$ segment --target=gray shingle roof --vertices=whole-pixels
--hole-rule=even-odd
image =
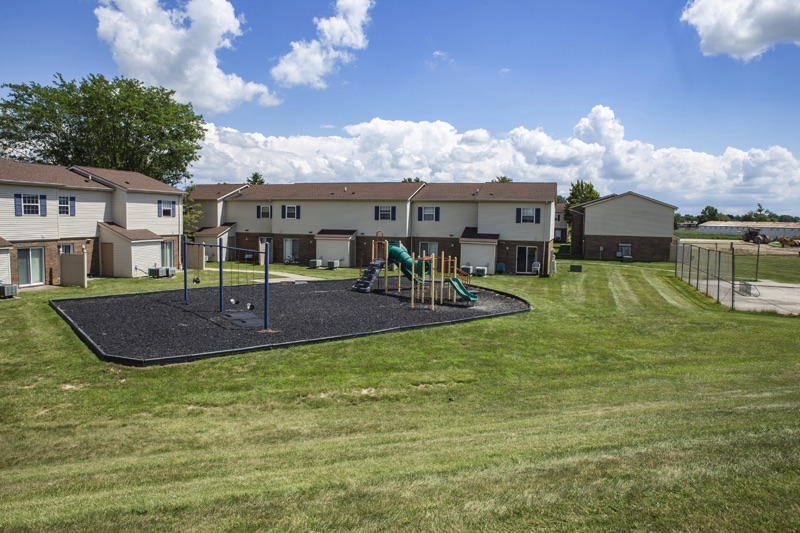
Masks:
[[[161,236],[147,229],[127,229],[113,223],[107,222],[97,222],[102,226],[110,230],[131,241],[137,241],[164,240]]]
[[[240,196],[232,197],[230,201],[275,200],[388,200],[405,201],[411,198],[414,194],[423,184],[419,183],[385,182],[355,182],[343,183],[336,182],[332,183],[271,184],[267,185],[254,185],[243,190]]]
[[[167,184],[149,177],[141,173],[119,170],[102,169],[93,167],[79,166],[75,165],[68,168],[77,172],[88,173],[93,177],[108,182],[121,189],[136,191],[159,192],[174,194],[184,194],[180,190]]]

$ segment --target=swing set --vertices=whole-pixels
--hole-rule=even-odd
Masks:
[[[218,261],[219,312],[227,314],[239,320],[246,320],[250,326],[256,317],[253,312],[257,310],[256,301],[258,297],[257,288],[262,271],[255,268],[263,263],[263,296],[264,300],[263,329],[268,331],[269,321],[269,252],[269,242],[264,251],[225,246],[222,238],[215,244],[189,242],[184,234],[183,247],[184,301],[189,301],[189,270],[193,271],[191,283],[197,285],[202,283],[200,272],[204,271],[208,255],[213,255]],[[225,262],[239,264],[246,263],[249,268],[235,267],[226,271]],[[228,282],[226,295],[226,277]],[[208,249],[212,253],[206,253]]]

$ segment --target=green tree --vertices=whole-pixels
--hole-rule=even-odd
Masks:
[[[190,183],[185,189],[186,193],[183,204],[183,233],[187,235],[191,235],[199,229],[199,223],[203,213],[199,203],[195,201],[190,197],[195,187],[194,183]]]
[[[562,204],[566,204],[567,202],[567,197],[564,196],[560,194],[558,194],[557,197],[557,203]]]
[[[79,82],[65,80],[57,73],[52,87],[35,84],[4,84],[0,86],[8,90],[8,96],[0,101],[0,155],[13,159],[66,166],[79,165],[139,172],[174,186],[190,176],[188,166],[199,157],[199,141],[205,135],[203,117],[194,113],[191,104],[180,104],[173,99],[174,92],[160,87],[147,87],[139,80],[117,77],[110,81],[101,75],[90,75]]]
[[[403,183],[419,183],[424,181],[422,180],[418,177],[410,178],[412,177],[407,177],[402,180]]]
[[[265,182],[263,176],[258,172],[253,172],[253,174],[247,179],[246,183],[249,185],[263,185]]]
[[[504,183],[513,182],[513,179],[510,178],[506,176],[497,176],[496,178],[492,180],[492,182],[497,183]]]
[[[567,209],[565,215],[565,217],[568,223],[572,222],[572,215],[570,207],[574,206],[599,198],[600,196],[591,182],[587,182],[583,180],[578,180],[577,182],[571,183],[569,196],[567,198]]]
[[[704,222],[712,221],[716,221],[720,220],[721,215],[717,208],[709,205],[703,208],[700,213],[699,218]]]

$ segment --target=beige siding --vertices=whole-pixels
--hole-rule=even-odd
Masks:
[[[356,245],[354,241],[342,239],[318,239],[316,242],[316,258],[322,260],[322,268],[327,267],[327,262],[331,260],[336,260],[340,261],[339,267],[345,268],[350,266],[350,253],[351,247]]]
[[[131,252],[131,259],[132,265],[128,265],[132,272],[131,277],[139,277],[147,275],[147,269],[151,267],[159,267],[162,265],[161,258],[161,242],[147,241],[149,242],[135,242],[129,244]]]
[[[182,219],[181,198],[175,195],[127,192],[127,229],[147,229],[159,235],[179,235],[182,231]],[[159,199],[165,202],[176,201],[177,214],[173,217],[158,217],[158,203]]]
[[[95,236],[97,233],[98,221],[106,221],[110,215],[110,207],[109,202],[111,198],[111,192],[79,191],[60,190],[59,196],[72,196],[76,197],[75,208],[75,216],[61,215],[56,215],[59,237],[63,239]],[[58,205],[56,200],[54,213],[58,214]],[[48,218],[50,213],[48,205]]]
[[[41,187],[0,185],[0,235],[9,241],[22,240],[46,240],[58,238],[58,188]],[[46,195],[47,216],[31,215],[15,216],[14,194],[29,194]]]
[[[411,212],[411,226],[414,237],[428,237],[459,238],[463,232],[465,227],[478,227],[478,204],[474,202],[432,202],[413,202]],[[418,221],[418,207],[440,207],[440,221]]]
[[[461,245],[461,251],[462,257],[459,258],[459,266],[464,265],[486,267],[488,274],[494,274],[495,271],[496,245],[488,243],[465,243]]]
[[[671,207],[643,198],[633,195],[623,195],[596,204],[587,206],[585,217],[585,235],[668,237],[673,236],[674,211]]]
[[[112,194],[111,203],[111,222],[123,227],[128,227],[127,212],[127,208],[126,204],[128,191],[120,190],[114,190]]]
[[[131,245],[130,241],[111,231],[100,226],[100,243],[107,242],[113,243],[113,253],[114,277],[133,277],[133,272],[131,258]],[[102,254],[102,244],[100,248]]]
[[[0,282],[6,284],[10,284],[12,279],[11,277],[10,254],[10,250],[6,249],[0,249]]]
[[[478,231],[482,233],[499,234],[501,240],[530,241],[549,241],[553,239],[554,233],[554,204],[546,203],[480,202],[478,213]],[[516,208],[541,208],[540,223],[516,223]]]
[[[196,202],[199,205],[202,215],[198,223],[198,227],[217,227],[221,225],[220,214],[220,202],[213,200],[209,200]]]
[[[232,222],[237,224],[237,231],[241,232],[258,233],[271,233],[273,226],[273,219],[269,218],[257,218],[257,206],[268,206],[271,204],[266,201],[238,201],[228,203],[226,209],[226,217],[224,222]],[[301,217],[305,217],[305,212],[301,209]],[[273,208],[273,218],[274,216],[274,206]],[[280,210],[277,215],[280,216]]]
[[[287,202],[273,202],[273,216],[272,223],[273,233],[280,234],[314,234],[323,229],[351,229],[367,235],[375,235],[376,231],[381,231],[388,236],[404,236],[408,223],[406,202],[374,201],[311,201]],[[396,207],[396,221],[383,220],[379,221],[374,220],[374,209],[376,205],[392,206]],[[281,219],[282,205],[301,205],[301,219]],[[255,216],[254,203],[251,212]]]

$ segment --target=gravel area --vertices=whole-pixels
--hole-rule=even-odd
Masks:
[[[224,287],[225,314],[219,312],[219,292],[217,287],[191,288],[186,302],[182,290],[76,299],[51,300],[51,304],[101,359],[132,365],[163,364],[306,343],[360,336],[389,331],[423,327],[529,311],[529,303],[517,297],[481,288],[473,288],[480,298],[470,306],[463,302],[437,304],[432,311],[429,303],[411,308],[408,290],[387,295],[383,292],[363,293],[350,290],[355,280],[334,280],[303,283],[283,283],[269,285],[269,328],[264,330],[264,284]],[[225,315],[232,315],[251,319],[242,321],[228,319]]]

